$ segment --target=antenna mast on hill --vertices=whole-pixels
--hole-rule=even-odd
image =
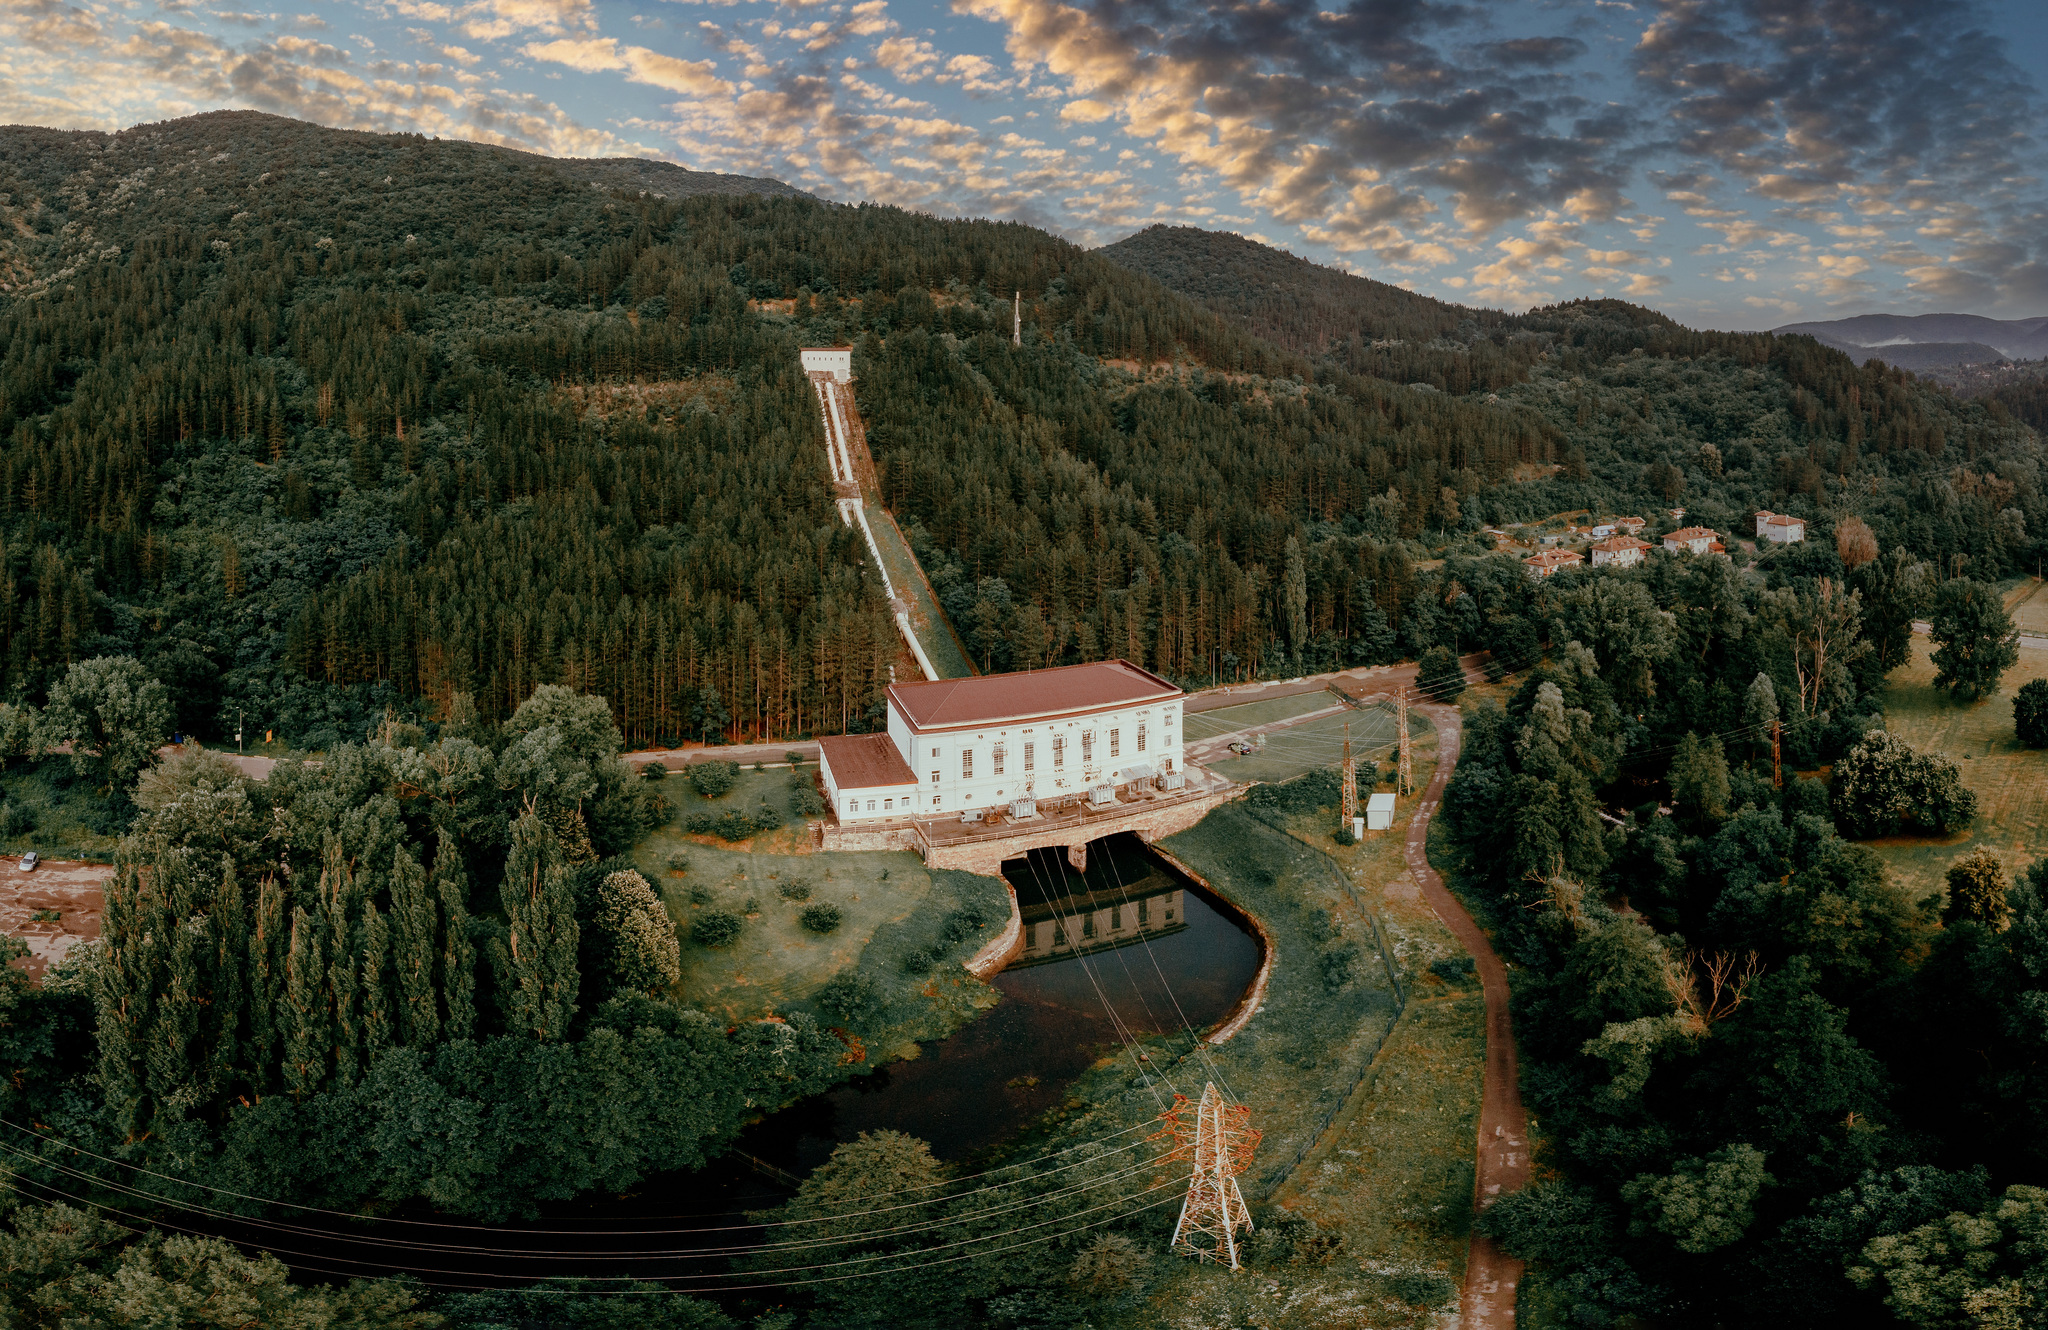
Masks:
[[[1349,738],[1347,718],[1344,728],[1341,805],[1341,827],[1348,831],[1357,815],[1357,790],[1356,767]]]
[[[1188,1192],[1171,1241],[1171,1251],[1200,1260],[1227,1264],[1233,1269],[1240,1268],[1237,1233],[1254,1229],[1237,1180],[1250,1164],[1262,1134],[1248,1125],[1249,1111],[1244,1105],[1227,1103],[1212,1082],[1208,1082],[1199,1103],[1193,1145],[1194,1165]],[[1185,1096],[1176,1095],[1174,1106],[1162,1115],[1179,1144],[1173,1154],[1186,1152],[1185,1124],[1180,1117],[1188,1105]],[[1212,1240],[1210,1245],[1197,1245],[1192,1239],[1205,1234]]]
[[[1406,689],[1397,690],[1397,727],[1398,749],[1397,792],[1404,797],[1413,792],[1413,779],[1409,728],[1408,723]]]
[[[1021,290],[1015,293],[1013,304],[1013,346],[1021,347]]]

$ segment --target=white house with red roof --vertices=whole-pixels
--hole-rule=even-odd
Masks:
[[[1562,569],[1580,566],[1584,561],[1583,556],[1572,550],[1547,550],[1523,559],[1524,566],[1532,578],[1547,578]]]
[[[1725,551],[1720,543],[1716,532],[1708,528],[1695,526],[1682,528],[1666,534],[1663,538],[1663,548],[1670,552],[1689,552],[1697,554],[1721,553]]]
[[[1590,546],[1591,562],[1594,567],[1610,565],[1621,567],[1634,566],[1643,562],[1652,546],[1629,535],[1616,535]]]
[[[1182,771],[1181,688],[1127,661],[1117,660],[1029,672],[893,684],[889,689],[887,735],[832,737],[820,741],[826,795],[842,824],[985,810],[1033,800],[1092,795]]]
[[[1768,510],[1759,510],[1756,514],[1756,537],[1777,544],[1786,544],[1800,542],[1805,538],[1804,520],[1792,516],[1774,513]]]

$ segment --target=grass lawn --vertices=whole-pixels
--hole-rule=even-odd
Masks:
[[[2036,578],[2026,577],[1999,584],[2004,597],[2005,608],[2021,632],[2048,636],[2048,593],[2043,593],[2048,584]]]
[[[1354,754],[1360,761],[1360,795],[1375,787],[1366,772],[1366,763],[1375,762],[1383,772],[1395,763],[1395,714],[1393,708],[1376,706],[1365,710],[1350,710],[1309,721],[1268,734],[1264,750],[1207,764],[1219,774],[1240,782],[1287,780],[1313,769],[1340,765],[1347,726]],[[1419,712],[1410,711],[1410,732],[1418,749],[1423,742],[1433,742],[1433,728]],[[1277,699],[1269,706],[1297,699]],[[1312,696],[1335,699],[1326,693]]]
[[[1287,719],[1340,705],[1340,700],[1327,690],[1318,690],[1186,714],[1184,722],[1185,737],[1190,740],[1206,738]]]
[[[662,782],[663,791],[677,806],[670,823],[635,846],[632,857],[660,891],[683,944],[683,973],[675,995],[714,1015],[735,1021],[807,1008],[831,1025],[840,1019],[811,1005],[816,991],[842,969],[857,967],[874,979],[884,998],[883,1011],[856,1031],[883,1056],[916,1056],[916,1041],[941,1037],[995,1002],[995,992],[958,965],[1000,932],[1010,915],[1007,888],[998,880],[949,871],[928,872],[915,852],[824,853],[812,850],[803,823],[791,813],[787,770],[743,771],[735,789],[716,801],[701,800],[680,776]],[[704,807],[755,809],[765,800],[791,818],[791,826],[732,844],[682,831],[683,818]],[[903,968],[906,956],[937,944],[948,917],[965,908],[981,916],[982,924],[942,949],[941,961],[912,973]],[[690,940],[694,920],[715,909],[745,916],[741,937],[731,945],[711,949]],[[810,933],[797,922],[800,909],[820,901],[840,908],[844,921],[829,935]],[[809,889],[805,900],[788,900],[780,889],[798,884]],[[670,866],[677,855],[687,863],[680,871]]]
[[[1945,889],[1946,870],[1957,857],[1980,845],[1998,853],[2013,874],[2039,857],[2044,825],[2048,825],[2048,752],[2026,748],[2013,736],[2012,695],[2028,680],[2048,677],[2048,651],[2021,648],[2017,664],[2005,674],[1998,694],[1974,703],[1958,703],[1933,686],[1934,671],[1926,638],[1914,639],[1912,660],[1890,674],[1884,695],[1887,728],[1918,750],[1942,754],[1958,762],[1964,781],[1979,797],[1979,815],[1968,829],[1952,837],[1890,837],[1867,842],[1885,858],[1897,880],[1916,898]]]

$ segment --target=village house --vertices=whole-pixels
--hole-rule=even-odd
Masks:
[[[888,733],[820,739],[822,775],[827,798],[842,825],[937,814],[970,815],[1004,807],[1015,817],[1032,817],[1036,800],[1084,795],[1095,805],[1114,803],[1121,789],[1158,785],[1175,788],[1184,780],[1179,721],[1183,690],[1122,659],[1031,672],[892,684],[888,690]]]
[[[1591,546],[1591,562],[1594,567],[1609,565],[1624,567],[1634,566],[1643,562],[1652,547],[1647,543],[1627,535],[1617,535]]]
[[[1664,550],[1675,553],[1688,551],[1696,554],[1725,553],[1725,547],[1719,542],[1716,532],[1708,528],[1694,526],[1678,529],[1662,537]]]
[[[1523,563],[1530,576],[1536,578],[1548,578],[1560,569],[1580,566],[1584,561],[1583,556],[1576,552],[1567,550],[1546,550],[1524,559]]]
[[[1756,514],[1756,537],[1778,544],[1788,544],[1802,541],[1806,537],[1803,519],[1771,512],[1767,510],[1759,510]]]
[[[1623,534],[1639,537],[1647,524],[1645,520],[1639,517],[1629,516],[1615,518],[1614,525],[1616,530]]]

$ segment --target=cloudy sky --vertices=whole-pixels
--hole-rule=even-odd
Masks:
[[[337,126],[475,138],[562,155],[654,154],[699,169],[777,176],[832,200],[875,200],[942,214],[1019,218],[1095,245],[1158,221],[1234,230],[1358,272],[1457,300],[1517,307],[1581,295],[1624,295],[1698,325],[1742,328],[1876,310],[2048,315],[2048,33],[2040,0],[1498,0],[1214,0],[293,0],[293,9],[246,13],[209,0],[0,0],[0,121],[109,129],[221,107],[261,109]]]

